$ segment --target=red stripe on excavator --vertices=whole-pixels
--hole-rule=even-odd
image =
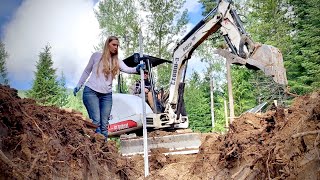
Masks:
[[[131,128],[136,127],[137,127],[137,123],[135,121],[131,120],[124,120],[126,121],[117,122],[119,123],[110,124],[108,127],[108,131],[111,132],[116,132],[122,130]]]

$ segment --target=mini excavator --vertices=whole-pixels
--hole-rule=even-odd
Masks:
[[[219,31],[228,45],[228,49],[217,49],[214,53],[221,55],[232,64],[243,65],[249,68],[263,71],[267,76],[271,76],[275,82],[284,86],[287,84],[286,73],[281,52],[275,47],[254,42],[245,30],[239,16],[230,0],[220,0],[217,6],[205,17],[188,33],[176,45],[173,52],[173,60],[171,61],[147,55],[139,56],[137,53],[123,60],[128,66],[133,67],[140,63],[142,57],[148,71],[152,72],[152,68],[164,63],[170,63],[172,66],[171,76],[167,93],[162,95],[160,99],[156,98],[158,93],[154,90],[154,81],[152,73],[148,73],[151,83],[151,87],[155,103],[153,109],[146,103],[146,123],[148,130],[159,129],[186,129],[189,125],[189,120],[186,112],[183,98],[187,65],[188,60],[190,59],[194,50],[211,35]],[[142,129],[143,111],[141,104],[141,97],[129,94],[121,93],[121,88],[119,88],[119,93],[113,93],[113,106],[108,127],[110,136],[117,136],[137,131]],[[149,148],[163,148],[180,151],[187,148],[189,153],[195,152],[201,143],[199,134],[195,133],[183,133],[180,134],[149,138],[148,143]],[[124,155],[143,154],[143,139],[137,138],[121,138],[121,153]],[[120,84],[121,77],[118,78]]]

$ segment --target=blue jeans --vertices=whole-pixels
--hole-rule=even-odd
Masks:
[[[99,133],[103,135],[107,138],[108,136],[108,131],[109,117],[111,112],[112,104],[112,93],[101,93],[97,92],[86,86],[85,85],[83,92],[83,102],[86,108],[89,115],[89,118],[92,119],[93,123],[94,124],[98,126],[95,133]]]

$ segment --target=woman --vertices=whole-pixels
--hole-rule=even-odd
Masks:
[[[114,36],[107,37],[107,39],[104,46],[103,53],[97,52],[93,53],[77,85],[74,89],[74,96],[78,92],[88,78],[88,80],[84,88],[83,93],[83,102],[88,112],[90,118],[97,127],[96,132],[104,135],[107,141],[108,131],[107,127],[109,123],[109,117],[111,112],[112,104],[112,82],[113,80],[119,72],[119,70],[128,73],[138,73],[143,66],[143,64],[139,64],[137,67],[133,68],[126,66],[123,61],[118,59],[118,52],[119,42],[118,38]]]

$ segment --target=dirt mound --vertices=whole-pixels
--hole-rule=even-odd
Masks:
[[[20,99],[17,94],[17,91],[4,86],[0,86],[0,175],[0,179],[55,179],[60,178],[83,179],[126,179],[142,175],[138,171],[127,166],[129,160],[120,156],[118,153],[115,142],[104,143],[104,137],[98,134],[95,134],[92,130],[85,128],[84,123],[78,115],[55,107],[37,105],[32,99]]]
[[[296,98],[292,106],[288,109],[281,108],[262,114],[246,114],[234,121],[227,134],[222,135],[210,133],[202,134],[203,142],[197,155],[164,155],[160,149],[152,150],[149,157],[150,175],[147,179],[254,179],[319,179],[320,175],[320,91],[309,95]],[[91,130],[86,128],[85,124],[77,114],[53,107],[39,106],[32,100],[18,98],[16,90],[0,86],[0,179],[55,179],[59,178],[82,179],[144,179],[144,162],[142,156],[134,156],[130,158],[125,158],[119,155],[115,142],[104,143],[102,136],[96,134]],[[148,135],[152,136],[165,135],[171,134],[157,131]]]
[[[163,167],[152,173],[150,179],[253,179],[320,179],[320,156],[319,152],[320,130],[320,95],[318,91],[310,95],[296,98],[291,108],[287,109],[278,108],[274,111],[258,115],[256,114],[247,114],[235,120],[227,134],[218,136],[216,135],[207,135],[200,148],[200,152],[195,156],[166,156],[167,160],[170,159],[170,163],[161,166]],[[167,161],[162,158],[162,163]],[[174,174],[173,178],[170,174]]]

